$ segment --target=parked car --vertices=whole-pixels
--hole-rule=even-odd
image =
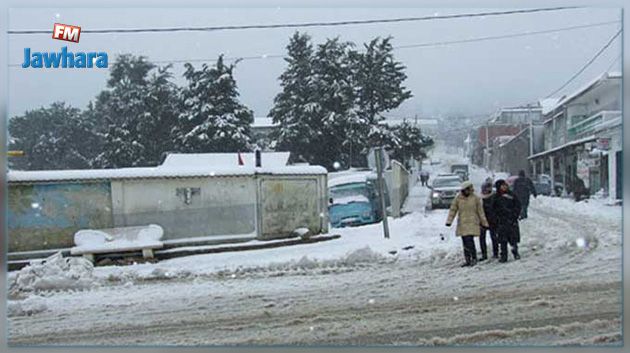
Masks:
[[[379,195],[377,185],[376,175],[372,174],[366,175],[356,175],[329,180],[329,215],[332,228],[364,225],[381,221],[383,214]],[[386,187],[385,190],[386,207],[389,207],[389,196]]]
[[[552,195],[551,188],[551,184],[537,181],[533,181],[536,191],[538,195],[550,196]]]
[[[469,168],[467,164],[455,164],[451,165],[451,173],[452,173],[460,175],[461,179],[465,181],[469,179]]]
[[[430,201],[428,206],[432,209],[441,208],[448,208],[460,190],[462,179],[460,175],[454,174],[440,174],[434,178],[431,187],[431,192]]]
[[[552,195],[551,188],[551,177],[546,174],[539,174],[534,182],[534,183],[537,188],[537,192],[543,195]],[[564,190],[564,184],[556,180],[554,183],[554,189],[553,195],[557,196],[561,196]],[[538,192],[539,189],[545,192]]]

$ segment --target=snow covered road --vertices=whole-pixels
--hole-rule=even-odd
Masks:
[[[575,204],[571,201],[541,197],[531,202],[530,218],[522,223],[521,260],[501,264],[492,259],[472,268],[461,268],[461,242],[443,225],[447,210],[423,211],[428,189],[415,186],[406,209],[411,213],[400,219],[390,220],[392,239],[382,240],[381,224],[340,230],[342,239],[322,243],[230,254],[201,255],[150,264],[122,267],[99,267],[94,270],[94,285],[84,290],[30,292],[9,301],[9,342],[13,345],[205,345],[258,344],[463,345],[505,345],[620,344],[622,327],[621,256],[621,208],[595,200],[587,204]],[[473,169],[470,175],[477,186],[486,175],[483,170]]]

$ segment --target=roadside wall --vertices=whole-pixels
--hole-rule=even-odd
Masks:
[[[19,184],[10,185],[8,189],[8,252],[12,252],[64,248],[73,246],[74,233],[80,229],[91,228],[108,228],[113,226],[110,184],[106,182],[59,182],[61,183]]]
[[[256,185],[253,176],[230,176],[226,177],[202,177],[190,178],[134,180],[112,180],[112,198],[114,223],[116,227],[158,224],[164,229],[164,240],[215,235],[255,234],[256,200]]]
[[[327,183],[327,174],[253,174],[250,175],[102,180],[86,182],[74,181],[9,183],[9,252],[43,250],[73,247],[74,233],[81,229],[96,229],[153,224],[162,226],[165,240],[211,236],[251,234],[259,239],[273,239],[291,236],[294,229],[306,227],[313,235],[328,232]]]
[[[322,175],[261,176],[258,180],[259,204],[259,216],[258,239],[271,239],[287,237],[297,228],[308,228],[312,234],[324,233],[328,231],[327,190],[327,175]]]

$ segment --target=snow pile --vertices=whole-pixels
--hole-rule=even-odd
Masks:
[[[557,212],[561,212],[565,214],[578,215],[588,218],[595,218],[599,220],[604,220],[620,224],[622,220],[622,210],[621,206],[612,206],[607,204],[608,200],[606,199],[588,199],[580,202],[576,202],[572,199],[544,196],[540,196],[530,200],[530,207],[537,207],[548,210],[552,210]]]
[[[82,258],[72,257],[64,258],[60,252],[59,252],[40,262],[33,262],[29,265],[21,269],[13,278],[10,284],[10,290],[12,293],[21,292],[27,292],[53,290],[86,289],[95,285],[96,281],[93,275],[93,266],[91,262]]]
[[[374,251],[369,246],[350,251],[343,255],[326,259],[304,255],[294,258],[289,258],[285,261],[272,261],[273,257],[258,257],[258,262],[235,261],[234,264],[218,262],[221,255],[237,257],[242,260],[249,254],[251,259],[251,252],[245,252],[204,255],[200,255],[164,261],[158,265],[150,264],[140,264],[128,266],[121,266],[101,267],[97,268],[97,275],[102,276],[105,281],[120,283],[136,283],[141,281],[164,280],[187,278],[204,277],[208,276],[221,278],[230,277],[234,278],[257,273],[264,273],[268,275],[274,272],[300,272],[305,275],[307,270],[330,270],[334,268],[339,268],[370,265],[395,260],[391,257],[386,257]],[[190,266],[194,261],[198,266]]]
[[[49,306],[47,306],[44,298],[37,296],[33,296],[19,301],[15,301],[11,300],[7,301],[7,317],[22,316],[30,316],[47,310]]]

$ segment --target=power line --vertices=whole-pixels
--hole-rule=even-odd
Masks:
[[[593,57],[577,72],[567,81],[563,85],[546,96],[545,98],[549,98],[557,93],[563,89],[569,84],[583,72],[607,49],[622,32],[621,28]]]
[[[427,43],[399,46],[394,48],[401,49],[423,47],[437,46],[442,45],[457,44],[490,40],[503,39],[533,35],[553,33],[570,30],[580,29],[601,26],[618,23],[621,21],[616,20],[614,21],[603,22],[585,25],[582,25],[553,29],[537,31],[530,31],[518,33],[502,35],[472,38],[468,39]]]
[[[553,33],[572,30],[596,27],[619,23],[621,21],[615,20],[617,21],[610,21],[590,24],[566,27],[537,31],[528,31],[524,32],[493,36],[469,38],[460,40],[446,41],[430,42],[406,45],[392,47],[395,49],[407,49],[423,47],[440,46],[456,44],[469,43],[481,41],[495,40],[534,35]],[[284,58],[285,54],[272,54],[270,55],[262,55],[239,57],[225,57],[224,60],[241,60],[243,61],[252,60],[271,59]],[[215,62],[217,58],[198,58],[196,59],[185,59],[165,60],[151,61],[156,64],[181,63],[191,62]],[[10,67],[18,67],[22,64],[11,64]]]
[[[494,16],[537,13],[580,8],[575,6],[571,7],[559,7],[527,9],[493,12],[471,13],[460,14],[397,18],[389,19],[361,20],[340,21],[332,22],[308,22],[302,23],[266,24],[244,25],[222,26],[192,27],[141,28],[129,29],[88,29],[80,31],[83,33],[104,34],[109,33],[151,33],[168,32],[201,31],[238,30],[255,29],[295,28],[312,27],[324,27],[354,25],[368,24],[391,23],[437,20]],[[51,30],[9,30],[8,34],[24,35],[39,34],[46,34],[50,35]]]

